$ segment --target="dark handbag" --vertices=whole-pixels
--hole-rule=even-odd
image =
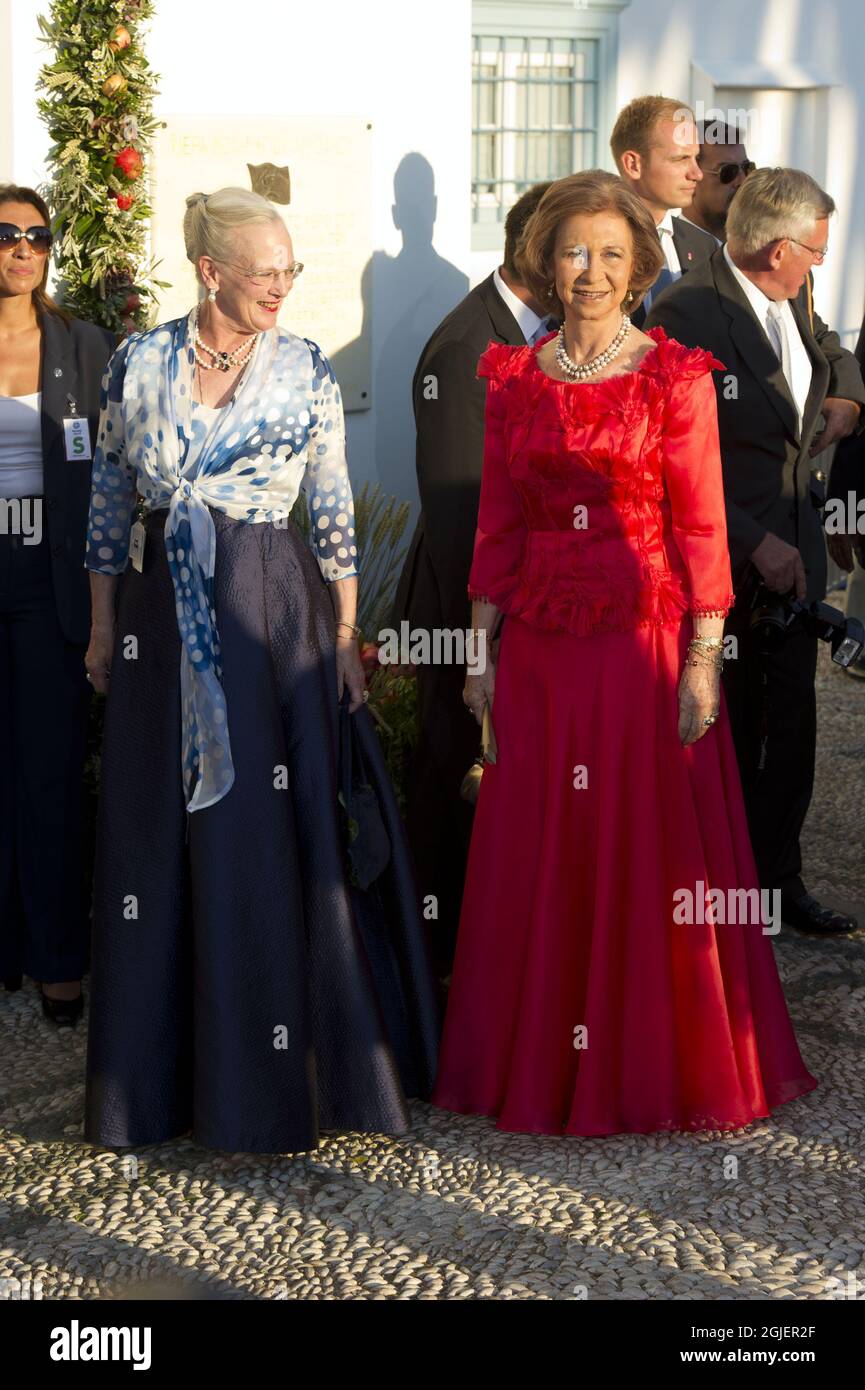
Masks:
[[[345,816],[345,842],[352,883],[363,890],[367,890],[386,868],[391,859],[391,847],[375,791],[369,780],[360,746],[354,736],[353,716],[349,713],[350,696],[346,688],[341,699],[339,713],[339,786],[338,797]]]
[[[354,714],[349,713],[350,694],[345,689],[339,705],[339,729],[338,799],[343,811],[344,842],[353,910],[382,1017],[404,1091],[409,1095],[419,1094],[420,1082],[412,1046],[412,1035],[399,960],[395,947],[389,919],[392,912],[399,912],[399,903],[393,901],[393,887],[385,873],[392,860],[392,849],[375,786],[371,783],[356,720],[369,717],[364,706]]]

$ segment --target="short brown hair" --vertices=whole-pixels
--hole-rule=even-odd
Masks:
[[[48,206],[39,194],[30,187],[7,183],[0,185],[0,202],[14,202],[28,204],[39,212],[45,224],[50,228],[52,224]],[[55,302],[48,294],[46,288],[50,266],[50,255],[46,255],[43,273],[40,283],[32,292],[33,304],[40,324],[46,312],[54,314],[66,322],[70,322],[70,315]]]
[[[613,213],[624,218],[630,229],[633,246],[633,262],[629,287],[633,300],[627,305],[629,312],[636,308],[648,288],[653,284],[665,262],[654,222],[644,203],[619,177],[603,170],[589,170],[564,177],[551,184],[528,223],[517,255],[521,280],[548,313],[564,317],[564,308],[557,295],[549,266],[559,228],[564,220],[577,214]]]
[[[505,241],[503,257],[503,265],[513,276],[518,277],[519,271],[516,259],[517,247],[525,229],[527,222],[536,209],[540,200],[550,186],[550,181],[536,184],[524,192],[509,210],[505,222]]]
[[[673,119],[677,116],[689,115],[693,121],[693,114],[687,104],[661,95],[651,95],[635,98],[619,112],[612,131],[610,141],[611,150],[618,169],[622,168],[621,160],[624,153],[629,150],[634,150],[643,158],[647,157],[656,124],[663,118]]]

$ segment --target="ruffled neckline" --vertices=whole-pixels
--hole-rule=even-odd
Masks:
[[[537,351],[555,335],[550,333],[534,345],[514,346],[491,343],[479,359],[477,374],[496,379],[501,386],[507,379],[534,374],[552,387],[598,390],[602,388],[621,389],[617,384],[646,375],[668,378],[673,375],[677,380],[693,380],[715,369],[724,369],[724,364],[710,352],[700,348],[689,348],[668,336],[661,326],[646,330],[646,335],[656,343],[655,348],[647,352],[635,368],[597,381],[569,382],[550,377],[537,362]]]

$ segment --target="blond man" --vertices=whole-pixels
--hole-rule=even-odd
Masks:
[[[694,115],[686,104],[669,97],[653,95],[635,98],[618,114],[611,136],[611,150],[620,175],[645,204],[654,219],[666,263],[633,317],[634,323],[640,327],[653,302],[664,289],[710,256],[716,245],[714,238],[677,214],[691,205],[695,190],[703,176],[698,160],[700,149]]]

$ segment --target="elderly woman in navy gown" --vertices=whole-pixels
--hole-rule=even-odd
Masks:
[[[96,688],[108,692],[98,835],[85,1136],[110,1147],[153,1142],[187,1132],[206,1145],[230,1151],[285,1152],[313,1148],[322,1129],[397,1132],[407,1128],[406,1096],[430,1093],[437,1038],[435,994],[405,840],[365,699],[356,635],[357,550],[339,389],[328,361],[316,343],[275,326],[281,305],[299,271],[287,230],[273,206],[251,191],[228,189],[187,199],[184,240],[207,298],[187,316],[131,338],[118,349],[106,373],[91,501],[87,564],[92,573],[93,627],[86,668]],[[388,865],[366,894],[349,874],[346,828],[339,802],[339,727],[349,722],[390,841]],[[287,518],[302,486],[307,497],[313,533],[309,545]]]

